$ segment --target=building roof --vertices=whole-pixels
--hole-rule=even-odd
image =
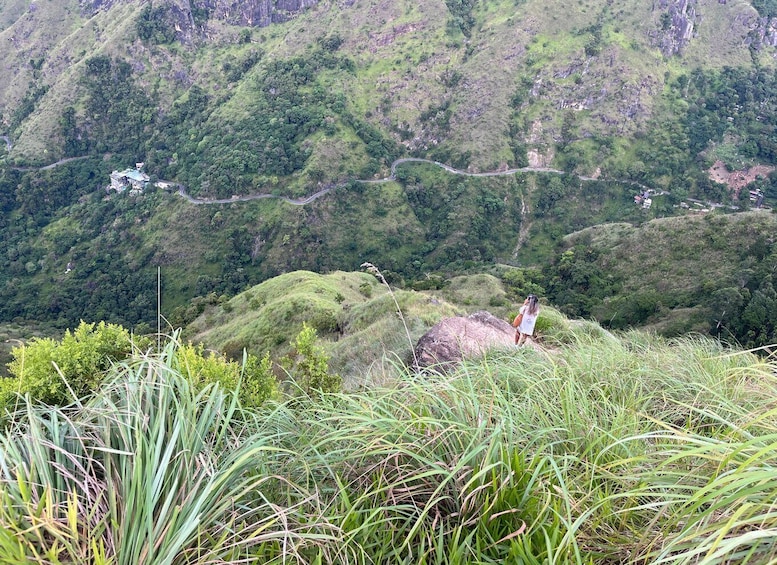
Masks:
[[[119,173],[128,178],[137,182],[147,182],[149,179],[148,175],[136,169],[128,169]]]

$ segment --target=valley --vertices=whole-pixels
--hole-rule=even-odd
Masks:
[[[543,273],[537,284],[570,315],[596,316],[604,323],[661,325],[694,306],[699,311],[677,327],[704,329],[704,300],[683,299],[649,311],[612,318],[600,301],[620,299],[621,282],[603,283],[607,296],[563,275],[571,235],[626,222],[637,228],[704,209],[724,213],[751,208],[750,191],[768,208],[777,194],[773,179],[775,66],[768,7],[757,2],[669,1],[651,6],[638,2],[559,2],[551,12],[535,0],[387,5],[366,0],[340,6],[311,2],[290,7],[252,1],[233,12],[220,2],[66,2],[54,9],[35,9],[7,0],[0,10],[0,39],[13,46],[1,59],[14,78],[0,88],[4,153],[0,158],[0,237],[6,250],[0,282],[0,319],[68,327],[83,319],[106,319],[142,329],[154,326],[154,271],[158,266],[170,273],[165,306],[175,324],[187,324],[192,301],[231,296],[288,271],[354,270],[366,260],[383,266],[393,284],[409,289],[500,266]],[[177,186],[178,203],[163,188],[129,198],[100,192],[109,172],[143,161],[154,183],[162,179]],[[760,271],[775,242],[764,233],[765,249],[748,268]],[[655,194],[648,209],[634,204],[635,193]],[[750,278],[744,304],[758,288]],[[666,260],[662,268],[684,268]]]
[[[157,563],[368,564],[758,565],[777,562],[777,362],[777,0],[0,0],[0,513],[0,562],[9,563],[152,565]],[[511,324],[529,295],[539,296],[536,323],[526,341]]]

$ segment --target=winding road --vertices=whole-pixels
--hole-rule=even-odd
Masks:
[[[5,135],[0,135],[0,139],[4,140],[6,144],[6,146],[7,152],[11,153],[10,152],[13,146],[13,145],[9,137]]]
[[[238,202],[243,202],[260,199],[271,198],[279,199],[292,205],[303,206],[330,192],[330,191],[345,185],[343,184],[323,189],[308,196],[296,199],[292,199],[287,197],[266,193],[250,195],[239,196],[223,199],[201,199],[193,197],[186,192],[186,187],[176,183],[170,183],[178,186],[177,193],[191,203],[196,205],[219,204],[226,204]]]
[[[226,204],[272,198],[281,200],[291,205],[304,206],[327,194],[352,182],[358,182],[366,184],[375,184],[396,181],[396,167],[406,163],[422,163],[434,165],[452,174],[470,177],[486,177],[507,176],[519,173],[545,173],[562,175],[573,174],[562,170],[544,167],[525,167],[478,173],[474,173],[460,170],[440,162],[421,158],[400,158],[391,163],[390,175],[381,179],[357,179],[324,188],[308,196],[299,198],[290,198],[269,193],[264,193],[236,196],[220,199],[212,198],[197,198],[190,195],[184,185],[170,181],[161,181],[178,188],[176,193],[193,205],[203,205]],[[39,167],[12,167],[12,169],[21,171],[48,170],[70,162],[87,158],[91,156],[80,156],[61,159],[51,164]],[[612,181],[636,186],[643,190],[651,190],[646,186],[633,180],[614,180]],[[581,181],[591,181],[604,180],[581,175],[573,175]],[[2,135],[0,139],[5,140],[8,150],[12,149],[12,144],[8,136]],[[662,191],[655,194],[668,194]]]
[[[486,177],[505,176],[528,172],[559,174],[572,174],[561,170],[542,167],[526,167],[479,173],[473,173],[457,169],[440,162],[419,158],[399,158],[392,163],[390,169],[390,175],[381,179],[358,179],[349,182],[358,182],[366,184],[375,184],[396,181],[396,168],[405,163],[424,163],[434,165],[452,174],[471,177]],[[177,193],[191,203],[196,205],[223,204],[248,201],[267,198],[276,198],[292,205],[303,206],[323,196],[336,189],[347,185],[349,183],[342,183],[322,189],[306,197],[295,199],[266,193],[240,196],[222,199],[195,198],[188,194],[185,186],[170,182],[178,187]],[[581,180],[590,181],[601,180],[579,175],[573,175]],[[633,181],[617,181],[637,185],[647,190],[645,186]]]
[[[58,161],[45,166],[37,167],[10,167],[14,170],[23,171],[30,171],[37,170],[39,171],[50,170],[63,164],[88,158],[90,156],[80,156],[76,157],[70,157],[61,159]]]

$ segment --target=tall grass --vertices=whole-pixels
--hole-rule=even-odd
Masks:
[[[235,395],[211,387],[198,393],[173,367],[174,343],[170,344],[160,358],[142,357],[116,367],[114,377],[91,401],[76,409],[59,410],[29,404],[0,442],[0,470],[2,474],[2,507],[0,511],[0,543],[9,549],[0,562],[105,563],[127,564],[206,563],[240,559],[255,546],[281,544],[287,553],[294,556],[308,527],[289,517],[286,505],[271,503],[260,496],[266,485],[280,480],[297,497],[292,506],[299,512],[311,495],[299,492],[272,471],[273,461],[285,455],[268,437],[250,436]],[[283,522],[282,530],[271,526]],[[250,492],[250,504],[243,503]]]
[[[1,444],[0,562],[187,563],[240,562],[274,563],[419,564],[777,563],[777,418],[775,362],[695,337],[672,342],[638,332],[617,336],[584,325],[568,326],[550,350],[495,351],[449,375],[405,375],[392,386],[272,405],[261,413],[242,410],[232,394],[213,388],[196,395],[170,362],[172,346],[159,358],[138,358],[116,369],[115,378],[95,399],[68,412],[29,405]]]

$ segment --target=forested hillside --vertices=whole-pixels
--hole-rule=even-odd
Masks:
[[[0,63],[9,79],[0,84],[1,133],[5,143],[0,152],[0,320],[37,320],[60,327],[73,326],[81,319],[106,320],[144,329],[155,327],[157,266],[163,272],[163,309],[174,323],[184,323],[193,297],[232,296],[258,282],[291,270],[355,270],[364,260],[380,264],[393,284],[419,287],[441,285],[446,277],[499,264],[547,268],[540,286],[568,306],[569,314],[609,316],[618,327],[651,321],[655,312],[599,311],[598,302],[615,297],[626,285],[611,283],[583,301],[586,285],[553,272],[564,267],[565,235],[606,222],[642,223],[658,217],[685,216],[694,201],[718,214],[750,207],[749,190],[761,190],[769,207],[777,196],[772,172],[775,162],[775,9],[771,2],[736,0],[641,2],[505,0],[346,3],[249,1],[237,7],[223,0],[0,2]],[[141,195],[105,191],[111,171],[131,167],[141,162],[152,181]],[[701,296],[672,301],[669,309],[700,307]],[[653,197],[650,209],[634,205],[634,195],[648,190]],[[697,318],[686,318],[673,328],[700,328]],[[275,197],[240,202],[232,197],[262,194]],[[714,280],[709,292],[737,286]],[[205,203],[192,203],[175,193],[180,189]],[[767,254],[753,254],[758,273]],[[678,257],[661,268],[683,269]],[[158,179],[170,182],[167,189],[153,186]],[[406,157],[429,161],[396,163]]]
[[[777,294],[774,289],[777,264],[777,247],[774,240],[777,218],[772,212],[757,210],[749,213],[658,219],[636,227],[629,224],[614,224],[585,229],[565,237],[560,259],[547,268],[547,291],[553,302],[569,315],[600,318],[609,328],[622,329],[631,325],[648,326],[667,335],[677,335],[689,332],[709,333],[726,341],[736,342],[746,347],[760,347],[777,342]]]

